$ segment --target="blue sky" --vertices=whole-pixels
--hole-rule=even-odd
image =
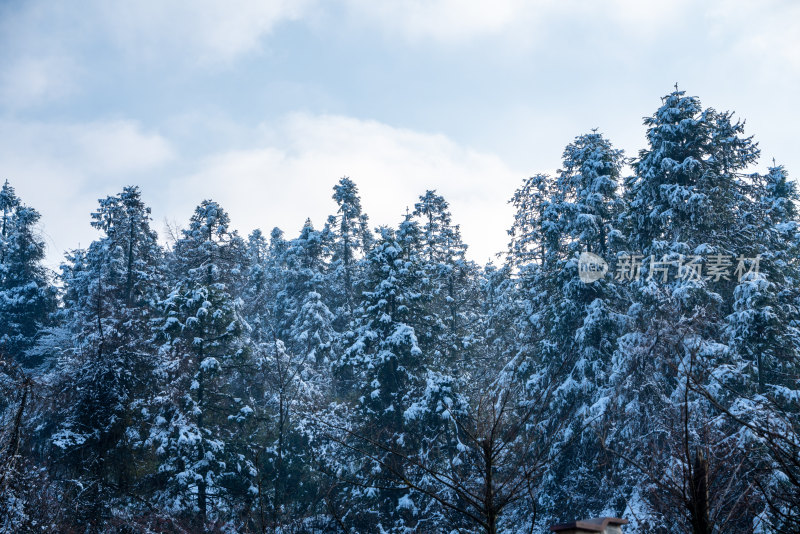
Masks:
[[[735,110],[762,146],[762,170],[773,157],[797,177],[800,159],[793,126],[798,123],[797,89],[800,85],[800,3],[789,1],[610,1],[328,0],[194,1],[144,0],[122,3],[94,0],[77,3],[11,0],[0,5],[0,177],[9,179],[26,202],[42,212],[50,265],[57,265],[64,250],[87,244],[96,236],[88,221],[98,198],[118,192],[124,185],[139,184],[153,209],[154,227],[162,234],[165,219],[183,225],[202,198],[220,200],[241,233],[278,226],[294,237],[307,215],[320,227],[332,211],[331,188],[341,176],[350,176],[359,186],[373,224],[394,224],[425,189],[436,189],[448,199],[474,258],[482,263],[505,246],[512,213],[506,202],[526,175],[557,170],[565,144],[596,126],[631,157],[645,144],[641,118],[652,113],[675,82],[709,106]]]

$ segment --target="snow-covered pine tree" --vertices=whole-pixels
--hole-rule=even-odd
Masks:
[[[800,462],[793,461],[800,453],[796,438],[800,430],[800,409],[797,402],[800,394],[800,314],[798,310],[798,281],[800,277],[800,267],[797,262],[800,221],[797,209],[798,191],[782,166],[772,165],[765,176],[755,175],[751,195],[755,200],[741,216],[747,222],[752,238],[748,256],[760,258],[759,271],[745,274],[734,288],[732,310],[725,320],[726,341],[735,355],[728,365],[717,368],[715,378],[703,391],[711,396],[736,423],[747,424],[759,442],[758,451],[767,455],[753,454],[749,459],[755,464],[760,460],[769,466],[759,478],[758,485],[765,504],[765,512],[760,519],[777,532],[792,532],[800,526],[800,515],[791,511],[800,501]]]
[[[163,342],[161,349],[161,391],[153,403],[153,426],[149,440],[156,448],[161,461],[159,472],[169,480],[159,495],[160,503],[172,513],[196,518],[196,528],[206,528],[208,520],[222,519],[232,511],[227,496],[250,491],[253,467],[238,456],[233,445],[242,418],[254,411],[235,395],[236,387],[249,372],[240,302],[232,297],[231,291],[238,286],[243,256],[244,243],[230,225],[228,214],[214,201],[204,200],[196,209],[187,228],[174,246],[175,285],[161,304],[163,316],[156,328],[157,335]]]
[[[560,213],[562,230],[567,240],[569,252],[592,252],[602,256],[606,255],[611,247],[619,245],[621,235],[615,224],[622,208],[622,200],[618,193],[621,170],[625,161],[623,151],[613,147],[611,143],[595,130],[591,133],[579,136],[565,148],[563,156],[563,169],[559,171],[555,186],[563,209]]]
[[[593,283],[583,283],[578,274],[578,256],[585,251],[599,254],[612,264],[622,239],[614,224],[622,209],[622,200],[617,191],[624,160],[623,153],[596,131],[578,137],[564,149],[563,166],[554,182],[550,197],[525,200],[524,194],[540,195],[528,180],[512,200],[519,210],[534,210],[542,213],[517,213],[515,221],[540,221],[528,228],[547,243],[544,254],[532,255],[522,250],[524,257],[511,258],[511,264],[519,266],[519,311],[516,328],[522,342],[511,367],[519,380],[527,385],[529,398],[548,398],[551,425],[568,424],[551,446],[560,452],[548,467],[540,502],[551,521],[570,514],[590,516],[608,507],[618,506],[601,489],[608,482],[607,475],[596,468],[608,461],[591,424],[597,419],[610,362],[623,321],[620,313],[624,291],[610,273]],[[514,230],[519,243],[525,236]]]
[[[5,180],[3,186],[0,190],[0,210],[2,210],[2,221],[0,221],[0,263],[4,263],[5,259],[5,241],[11,230],[12,224],[11,220],[15,211],[21,204],[14,188],[10,184],[8,180]]]
[[[154,350],[150,342],[150,322],[154,306],[163,290],[162,251],[150,226],[150,210],[143,204],[138,187],[126,187],[120,194],[101,199],[99,209],[92,214],[92,226],[102,232],[102,237],[91,244],[87,250],[73,252],[62,267],[63,297],[64,306],[59,312],[62,324],[43,345],[48,348],[57,347],[62,355],[55,377],[59,392],[58,427],[51,442],[63,452],[63,465],[78,484],[75,493],[77,518],[98,528],[111,516],[107,507],[137,505],[125,499],[139,490],[135,473],[143,460],[142,451],[143,411],[153,383]]]
[[[329,391],[328,368],[317,366],[310,354],[292,354],[281,340],[259,343],[255,348],[255,362],[257,366],[249,391],[255,411],[252,418],[258,423],[246,443],[251,450],[252,463],[255,469],[254,480],[257,490],[254,513],[259,529],[302,529],[301,525],[308,527],[311,516],[320,512],[315,508],[323,497],[318,475],[314,467],[321,461],[311,441],[316,434],[309,421],[324,402]]]
[[[252,295],[246,297],[247,308],[262,316],[260,321],[261,327],[256,340],[260,342],[273,342],[278,335],[278,330],[283,328],[285,334],[286,325],[292,321],[291,312],[284,307],[289,303],[284,293],[286,281],[290,275],[288,271],[287,254],[289,243],[284,237],[284,232],[276,226],[271,232],[264,265],[265,284],[262,289],[260,296]],[[260,302],[252,301],[257,297]]]
[[[796,378],[800,369],[800,360],[797,355],[800,350],[800,331],[797,324],[798,312],[791,293],[782,283],[769,280],[767,273],[748,273],[733,291],[733,311],[726,317],[727,327],[725,332],[729,345],[736,355],[736,359],[740,365],[733,374],[739,377],[751,377],[749,383],[742,384],[744,394],[753,392],[766,393],[768,388],[790,388],[797,392]]]
[[[766,196],[762,198],[766,206],[766,212],[770,222],[774,224],[789,223],[797,220],[798,214],[798,208],[797,203],[800,199],[796,183],[789,178],[788,173],[783,165],[774,165],[768,169],[768,173],[764,177],[764,187],[766,191]]]
[[[423,351],[428,354],[429,365],[440,372],[453,373],[457,365],[464,372],[471,361],[470,352],[481,343],[481,335],[469,329],[479,320],[480,312],[479,268],[466,258],[467,247],[462,241],[459,225],[453,224],[448,202],[440,195],[430,190],[419,198],[412,215],[418,223],[420,231],[417,255],[422,264],[425,275],[425,287],[420,289],[427,294],[429,302],[424,324],[418,325],[417,334]]]
[[[260,346],[263,380],[267,387],[264,392],[265,417],[270,421],[264,439],[265,448],[260,456],[259,472],[263,479],[262,487],[270,491],[267,507],[272,525],[279,525],[303,515],[316,500],[317,485],[312,472],[314,456],[311,452],[305,421],[329,391],[331,357],[336,334],[333,328],[334,316],[322,299],[327,268],[324,233],[314,229],[311,221],[307,220],[298,237],[287,243],[283,255],[285,267],[277,296],[277,304],[282,313],[276,316],[273,340]]]
[[[753,239],[743,257],[759,257],[759,270],[742,277],[734,291],[732,311],[726,320],[729,343],[752,373],[742,369],[743,373],[755,377],[750,386],[757,385],[758,393],[765,393],[767,384],[794,387],[792,376],[796,376],[798,362],[795,356],[800,347],[796,321],[798,317],[797,284],[800,279],[800,271],[797,262],[799,218],[795,203],[800,199],[794,183],[790,181],[783,166],[773,166],[765,176],[753,175],[755,183],[751,184],[751,196],[758,201],[748,203],[748,211],[742,210],[742,217],[747,223],[746,229]]]
[[[363,295],[350,331],[346,336],[349,346],[336,364],[341,377],[342,368],[351,372],[345,374],[351,394],[354,436],[369,437],[368,441],[355,437],[354,447],[368,447],[373,460],[357,452],[350,459],[348,476],[360,481],[350,491],[352,512],[345,519],[360,531],[404,532],[416,525],[415,506],[399,475],[404,469],[397,456],[387,452],[387,448],[407,452],[416,450],[415,436],[407,432],[404,414],[420,396],[424,388],[423,373],[424,357],[413,325],[423,322],[425,296],[418,289],[424,274],[413,244],[419,240],[419,226],[407,217],[397,232],[385,227],[380,229],[380,239],[370,252],[368,258],[367,290]]]
[[[304,303],[309,297],[309,293],[317,293],[322,290],[324,273],[326,269],[325,249],[323,239],[323,233],[315,229],[310,219],[307,219],[298,237],[287,243],[283,259],[285,270],[281,279],[281,285],[276,297],[274,320],[275,336],[285,341],[291,352],[297,352],[294,347],[293,330]]]
[[[242,302],[242,315],[248,326],[251,339],[257,344],[270,338],[270,321],[271,304],[274,298],[268,261],[269,251],[269,244],[261,231],[256,229],[247,237],[241,294]]]
[[[27,368],[42,363],[41,356],[30,353],[42,330],[51,323],[50,317],[56,306],[56,292],[50,281],[50,273],[42,264],[45,252],[45,244],[35,229],[40,216],[35,209],[22,205],[7,180],[0,191],[0,208],[2,212],[2,228],[0,234],[0,352]]]
[[[453,224],[448,202],[434,190],[428,190],[425,194],[420,196],[414,207],[413,216],[419,219],[420,233],[420,253],[425,261],[430,264],[446,263],[465,258],[466,245],[462,242],[459,227]]]
[[[537,174],[525,180],[522,186],[517,189],[509,202],[515,207],[514,223],[508,233],[512,237],[508,247],[507,260],[516,267],[527,264],[543,263],[552,244],[556,248],[558,243],[553,243],[555,224],[552,213],[548,210],[551,200],[555,195],[553,180],[546,174]]]
[[[484,344],[489,360],[481,363],[476,369],[485,369],[500,370],[516,355],[516,348],[518,344],[518,336],[516,316],[520,311],[521,302],[517,295],[517,281],[514,277],[511,265],[507,263],[499,267],[490,263],[485,266],[480,280],[482,309],[480,322],[474,325],[471,330],[478,328],[484,340]]]
[[[660,240],[676,243],[709,243],[713,241],[735,240],[736,234],[731,227],[735,213],[734,206],[743,185],[738,173],[759,158],[759,150],[750,137],[742,137],[743,123],[731,123],[732,113],[720,113],[712,108],[703,109],[698,98],[685,96],[685,92],[676,90],[663,98],[663,104],[652,117],[645,118],[649,148],[640,151],[639,157],[634,163],[635,177],[627,184],[630,201],[633,235],[640,250],[646,253]]]
[[[741,173],[758,158],[758,147],[743,132],[743,124],[732,120],[732,114],[703,108],[696,97],[689,97],[677,89],[665,97],[654,115],[646,119],[648,145],[633,164],[635,176],[626,181],[629,208],[627,218],[630,242],[643,257],[640,278],[630,283],[629,331],[620,338],[612,369],[607,412],[614,420],[605,441],[612,450],[623,451],[629,468],[619,472],[620,496],[649,516],[646,529],[668,529],[679,523],[703,533],[701,524],[716,521],[717,528],[740,529],[752,524],[754,510],[748,508],[752,494],[743,460],[748,457],[747,440],[736,434],[742,429],[719,418],[712,406],[693,390],[692,384],[714,377],[721,368],[738,367],[739,356],[724,345],[723,318],[730,308],[735,281],[706,274],[713,259],[745,254],[752,248],[752,232],[742,215],[753,210],[747,175]],[[702,455],[708,471],[731,473],[725,485],[711,484],[708,498],[669,499],[667,487],[691,487],[695,471],[692,467]],[[651,437],[632,444],[629,436]],[[728,448],[731,442],[741,443],[740,447]]]
[[[362,210],[361,202],[357,186],[349,177],[342,177],[333,189],[334,193],[332,197],[336,202],[338,207],[337,214],[329,216],[326,226],[332,252],[329,277],[332,283],[330,290],[330,307],[337,312],[337,329],[343,328],[349,321],[359,298],[358,288],[361,280],[363,267],[362,262],[373,241],[372,233],[369,228],[368,217]]]

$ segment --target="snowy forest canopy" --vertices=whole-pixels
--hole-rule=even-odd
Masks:
[[[773,163],[766,174],[751,172],[760,150],[732,113],[706,108],[677,88],[646,121],[646,148],[630,159],[594,130],[566,146],[560,171],[525,179],[510,201],[516,209],[504,262],[480,267],[470,260],[445,198],[429,190],[395,228],[371,228],[354,182],[343,177],[332,190],[338,209],[320,229],[307,222],[296,238],[279,231],[238,236],[223,206],[204,199],[184,229],[161,246],[137,186],[100,200],[90,222],[102,235],[85,249],[71,250],[57,274],[43,267],[44,242],[37,232],[38,211],[19,200],[8,181],[0,194],[0,532],[514,533],[543,532],[557,522],[597,516],[627,517],[626,533],[800,532],[800,233],[797,189],[782,166]],[[588,251],[608,261],[609,273],[593,283],[580,281],[577,258]],[[638,257],[635,272],[622,269]]]

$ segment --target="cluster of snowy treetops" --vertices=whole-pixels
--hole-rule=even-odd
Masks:
[[[338,210],[319,228],[308,221],[293,239],[278,229],[239,236],[222,205],[204,199],[183,230],[160,242],[137,186],[100,200],[90,222],[101,236],[86,248],[69,251],[57,275],[43,267],[44,243],[37,231],[38,211],[23,204],[7,181],[0,194],[0,532],[516,533],[545,531],[553,523],[601,515],[625,516],[629,533],[797,532],[800,521],[800,234],[797,190],[782,166],[773,164],[766,174],[751,172],[760,151],[731,113],[714,111],[676,88],[645,123],[647,147],[630,160],[597,131],[579,136],[564,149],[562,170],[526,179],[510,200],[516,211],[504,260],[482,267],[471,261],[444,197],[428,190],[395,227],[371,228],[353,181],[343,177],[333,189]],[[625,254],[676,260],[692,255],[760,258],[760,269],[738,277],[651,277],[645,259],[639,277],[619,279],[613,275]],[[610,263],[610,273],[593,284],[579,280],[577,258],[583,251],[599,254]]]

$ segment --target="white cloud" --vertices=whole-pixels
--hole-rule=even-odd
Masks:
[[[52,101],[65,97],[75,90],[74,81],[72,74],[74,66],[69,58],[54,56],[23,56],[10,61],[0,74],[0,100],[7,106],[12,106],[18,108],[25,108],[35,104]]]
[[[0,122],[0,154],[6,166],[5,172],[15,171],[27,175],[24,165],[35,161],[50,162],[66,171],[76,170],[86,179],[109,175],[122,176],[155,167],[164,163],[173,157],[173,151],[168,141],[156,133],[143,131],[140,125],[132,121],[120,120],[83,123],[61,123],[27,122],[7,120]]]
[[[142,180],[149,173],[163,166],[174,158],[174,152],[169,142],[156,133],[143,131],[138,124],[128,121],[97,122],[74,124],[12,121],[0,119],[0,159],[3,163],[1,179],[8,179],[26,204],[38,209],[42,214],[42,224],[49,243],[48,259],[51,266],[57,265],[64,250],[76,247],[79,243],[85,246],[95,235],[89,225],[89,214],[96,209],[96,198],[119,191],[123,186]]]
[[[199,62],[229,61],[242,54],[259,49],[263,35],[268,34],[278,22],[299,19],[306,11],[310,2],[303,0],[232,0],[224,2],[213,0],[146,0],[134,2],[96,2],[96,8],[109,38],[135,57],[142,57],[148,60],[157,60],[165,54],[179,54],[186,60],[193,59]]]
[[[712,35],[720,41],[731,43],[731,52],[733,56],[745,57],[749,60],[756,58],[761,67],[761,72],[756,74],[769,77],[800,74],[800,3],[789,0],[769,0],[757,3],[741,0],[731,0],[717,3],[708,9],[707,17]]]
[[[674,30],[676,26],[675,22],[686,24],[691,15],[692,3],[688,0],[665,0],[645,2],[638,0],[613,0],[608,3],[600,3],[584,0],[581,6],[577,6],[573,3],[574,10],[578,12],[591,6],[595,8],[597,13],[602,13],[635,31],[650,32],[658,28],[670,27]]]
[[[65,128],[73,135],[72,142],[81,161],[86,162],[86,167],[94,174],[107,173],[117,175],[147,170],[165,163],[173,157],[173,151],[168,141],[158,134],[150,132],[143,132],[138,124],[130,121],[110,121]]]
[[[584,33],[573,34],[575,28],[593,28],[601,33],[621,31],[641,39],[652,39],[661,32],[674,27],[680,19],[689,16],[690,4],[689,0],[672,0],[668,2],[642,2],[638,0],[614,0],[610,2],[598,2],[591,0],[497,0],[490,2],[478,0],[343,0],[352,18],[367,25],[377,26],[392,37],[400,37],[413,43],[431,41],[450,44],[462,44],[485,37],[499,38],[515,49],[546,45],[547,38],[561,34],[573,35],[579,45],[581,39],[589,37]]]
[[[341,176],[350,176],[359,186],[365,211],[370,215],[373,225],[399,223],[407,207],[412,210],[418,196],[428,189],[436,189],[450,202],[455,221],[460,224],[473,258],[482,262],[504,248],[511,214],[506,202],[523,175],[508,167],[495,156],[460,146],[442,135],[421,133],[393,127],[373,121],[365,121],[339,116],[292,115],[278,124],[262,127],[260,147],[247,150],[236,150],[214,155],[199,163],[200,171],[171,184],[165,202],[179,222],[187,220],[194,206],[204,198],[215,198],[230,212],[234,225],[246,232],[258,227],[267,232],[272,226],[280,226],[292,238],[307,217],[311,217],[317,227],[321,227],[327,215],[335,210],[331,188]]]
[[[438,41],[455,42],[503,32],[514,26],[531,23],[540,13],[549,11],[556,4],[555,0],[541,0],[533,2],[522,0],[497,0],[491,3],[478,0],[384,0],[380,1],[364,0],[344,0],[354,17],[364,19],[371,23],[379,25],[392,34],[400,35],[411,40],[432,39]]]
[[[64,250],[87,244],[97,236],[89,225],[89,214],[97,208],[96,199],[119,191],[124,185],[141,184],[144,199],[153,207],[154,227],[160,232],[164,218],[185,225],[195,206],[206,197],[219,201],[229,212],[235,227],[246,233],[257,227],[267,232],[277,225],[293,238],[307,216],[320,228],[335,209],[331,189],[341,176],[350,176],[359,186],[365,211],[370,215],[372,225],[396,225],[426,189],[436,189],[450,202],[455,222],[460,224],[472,257],[482,262],[504,249],[511,212],[506,202],[523,175],[511,169],[495,156],[459,145],[443,135],[416,132],[376,122],[340,116],[295,114],[250,132],[250,148],[223,151],[193,160],[179,157],[170,141],[127,120],[78,124],[55,124],[0,121],[0,160],[4,161],[3,177],[10,180],[26,203],[40,210],[50,247],[49,265],[57,265]]]
[[[115,58],[114,64],[167,68],[204,66],[228,63],[243,55],[260,49],[264,38],[279,22],[300,19],[314,0],[138,0],[133,2],[89,0],[77,7],[43,0],[35,0],[17,5],[0,5],[0,57],[7,65],[0,75],[0,106],[15,109],[33,106],[76,92],[94,76],[103,75],[95,70],[98,58],[110,55]]]

